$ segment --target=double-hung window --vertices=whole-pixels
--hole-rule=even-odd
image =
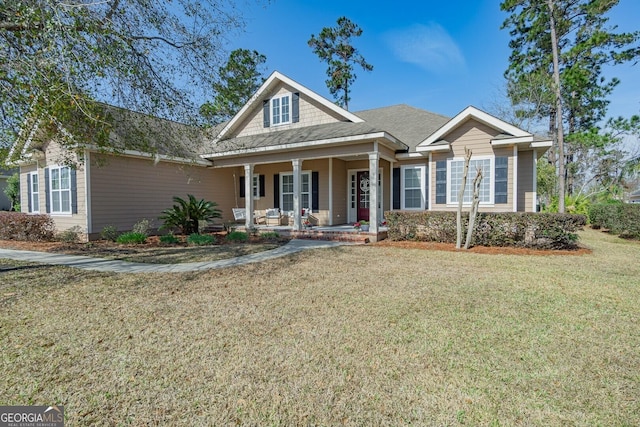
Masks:
[[[30,174],[29,182],[30,202],[30,212],[37,213],[39,212],[39,188],[38,173],[34,172]]]
[[[401,203],[402,209],[417,209],[424,210],[426,207],[426,166],[422,165],[415,165],[411,166],[403,166],[401,170]]]
[[[470,160],[469,166],[463,199],[463,203],[470,204],[473,199],[473,182],[476,176],[479,167],[482,171],[482,178],[479,195],[481,203],[489,204],[493,203],[492,196],[492,158],[478,158]],[[458,195],[462,181],[464,166],[464,160],[453,159],[449,161],[449,196],[448,203],[458,203]]]
[[[273,125],[277,125],[290,123],[291,119],[290,111],[290,107],[291,95],[287,93],[287,95],[271,98],[271,122]]]
[[[51,167],[49,170],[49,194],[51,206],[51,213],[70,214],[72,213],[71,202],[71,169],[68,167]]]
[[[280,181],[281,189],[281,209],[284,211],[294,211],[293,202],[294,189],[293,184],[293,174],[281,174]],[[311,209],[311,172],[303,172],[301,175],[301,192],[300,209]]]
[[[253,175],[252,180],[252,187],[253,199],[258,200],[256,199],[260,199],[260,176],[258,175]]]

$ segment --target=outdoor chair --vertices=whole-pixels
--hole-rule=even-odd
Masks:
[[[274,208],[270,209],[267,209],[265,215],[265,221],[266,225],[281,225],[281,219],[282,217],[281,212],[279,208]],[[274,223],[275,221],[275,224],[271,224]]]
[[[265,224],[266,224],[266,214],[259,210],[255,210],[257,211],[254,211],[254,221],[256,225]]]

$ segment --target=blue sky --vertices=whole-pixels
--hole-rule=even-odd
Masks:
[[[277,70],[329,99],[333,99],[326,87],[326,65],[315,56],[307,44],[307,40],[326,26],[334,26],[338,17],[345,16],[363,28],[363,34],[354,43],[366,60],[374,66],[373,72],[357,71],[357,79],[352,89],[349,110],[355,111],[403,103],[446,115],[453,116],[469,105],[490,110],[504,92],[503,74],[508,65],[509,49],[509,33],[499,28],[507,15],[499,9],[500,0],[398,1],[394,2],[337,0],[307,1],[273,0],[267,5],[254,3],[249,0],[243,7],[247,31],[230,41],[229,49],[242,48],[254,49],[267,56],[267,72]],[[622,80],[612,97],[609,112],[611,116],[639,114],[640,110],[640,64],[619,66],[606,71],[609,76],[617,76]],[[640,0],[621,0],[610,16],[610,23],[617,25],[621,31],[639,30]]]

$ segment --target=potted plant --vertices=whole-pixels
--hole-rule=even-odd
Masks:
[[[365,220],[360,220],[362,221],[359,221],[354,224],[354,228],[356,228],[356,229],[364,232],[368,232],[369,230],[369,222]]]

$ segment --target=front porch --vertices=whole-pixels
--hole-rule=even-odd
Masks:
[[[356,229],[351,225],[346,225],[328,226],[315,226],[303,228],[296,230],[294,226],[282,225],[258,225],[253,227],[260,233],[269,232],[275,232],[282,236],[301,239],[344,241],[358,243],[367,243],[376,242],[387,238],[387,226],[379,226],[377,232],[370,231],[364,232]],[[238,230],[246,231],[246,225],[238,225]]]

